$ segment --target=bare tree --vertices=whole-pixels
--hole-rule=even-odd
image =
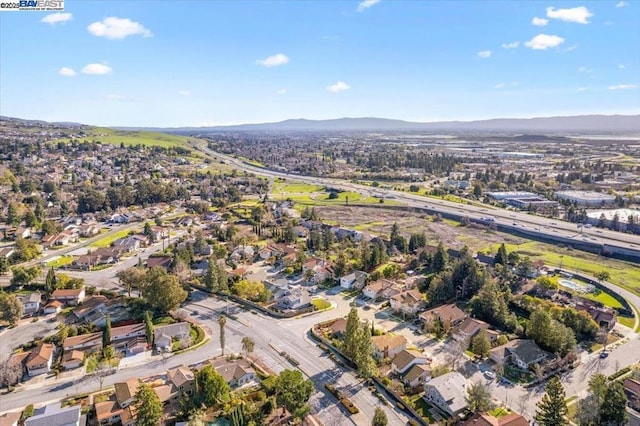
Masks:
[[[23,375],[23,369],[21,363],[10,363],[7,359],[7,361],[0,363],[0,387],[8,386],[14,386],[19,383]]]
[[[467,346],[465,341],[452,341],[446,345],[445,349],[446,353],[445,358],[446,363],[451,366],[452,370],[457,370],[459,363],[463,358],[464,351]]]

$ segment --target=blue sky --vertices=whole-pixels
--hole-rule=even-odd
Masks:
[[[236,1],[208,0],[194,1],[84,1],[66,0],[64,12],[0,12],[0,114],[25,118],[126,126],[191,126],[276,121],[292,118],[317,119],[370,116],[425,121],[587,114],[640,114],[640,4],[639,0],[584,2],[562,1],[364,1]]]

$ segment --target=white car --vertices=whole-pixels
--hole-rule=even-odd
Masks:
[[[483,373],[486,378],[490,380],[492,380],[496,377],[495,376],[494,372],[488,370]]]

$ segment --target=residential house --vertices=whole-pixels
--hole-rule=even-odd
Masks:
[[[454,416],[462,412],[467,407],[466,394],[466,380],[464,376],[457,372],[450,372],[432,379],[424,384],[424,388],[425,392],[423,396],[424,400],[429,403],[434,405],[449,415]]]
[[[412,366],[420,364],[425,364],[429,363],[429,359],[422,353],[414,350],[410,350],[404,349],[395,355],[392,361],[391,365],[393,374],[402,375],[408,371]]]
[[[27,316],[35,314],[40,310],[41,298],[41,293],[37,292],[34,292],[27,295],[19,296],[18,299],[23,307],[23,315]]]
[[[172,389],[171,385],[165,384],[157,386],[153,386],[153,390],[162,404],[166,404],[170,402],[172,398]]]
[[[100,227],[98,224],[94,223],[90,223],[86,224],[83,224],[79,226],[78,231],[80,236],[83,237],[87,238],[92,237],[100,233]]]
[[[65,352],[76,350],[80,350],[84,352],[96,352],[102,350],[102,332],[96,332],[81,335],[73,336],[65,338],[62,345]]]
[[[232,360],[230,361],[225,358],[217,358],[210,361],[211,364],[214,368],[225,380],[231,387],[240,387],[255,380],[256,376],[255,370],[253,369],[248,361],[244,359]]]
[[[131,253],[136,251],[140,249],[141,245],[140,240],[131,235],[126,237],[117,239],[112,243],[113,247],[119,248],[126,253]]]
[[[337,337],[341,336],[346,332],[346,328],[347,320],[344,318],[339,318],[333,322],[329,328],[330,331],[333,337]]]
[[[287,426],[293,424],[293,417],[289,411],[284,407],[279,407],[272,411],[268,416],[263,419],[263,426]]]
[[[354,288],[361,289],[365,286],[368,275],[366,272],[360,271],[354,271],[349,274],[343,276],[339,278],[339,284],[342,288],[347,289]]]
[[[162,256],[160,257],[149,257],[146,262],[146,265],[148,268],[161,267],[168,270],[170,267],[172,262],[172,258],[168,256]]]
[[[102,310],[105,308],[107,301],[107,297],[100,295],[92,295],[85,299],[82,304],[74,309],[72,314],[76,319],[81,320],[91,316],[94,312]]]
[[[81,405],[75,405],[62,408],[60,401],[35,410],[32,416],[26,419],[24,425],[27,426],[76,426],[80,425],[81,419]]]
[[[482,330],[487,330],[490,325],[483,321],[474,318],[468,317],[457,327],[452,335],[453,339],[459,342],[463,342],[464,341],[469,342]]]
[[[278,309],[285,310],[299,310],[311,306],[311,298],[307,291],[298,287],[293,289],[288,289],[284,290],[283,295],[277,299],[276,306]]]
[[[54,300],[49,302],[44,306],[43,311],[44,314],[48,314],[57,313],[61,312],[62,308],[64,305],[63,303],[57,300]]]
[[[488,413],[476,413],[464,423],[464,426],[528,426],[529,422],[521,415],[514,412],[498,418]]]
[[[127,408],[133,401],[139,385],[139,382],[137,378],[134,378],[124,382],[115,383],[114,385],[116,400],[121,408]]]
[[[165,238],[169,238],[169,230],[166,228],[161,227],[157,226],[152,226],[151,229],[151,239],[154,241],[159,241]]]
[[[15,239],[20,238],[27,238],[31,237],[32,234],[30,228],[23,225],[19,225],[14,232],[14,237]]]
[[[154,327],[153,333],[154,331],[154,339],[153,343],[158,350],[168,352],[172,351],[172,342],[177,341],[183,342],[188,345],[190,342],[190,324],[186,322],[181,322],[177,323]]]
[[[21,418],[21,413],[19,412],[6,412],[0,416],[0,426],[18,426],[18,423]]]
[[[193,393],[195,385],[195,378],[194,373],[186,366],[182,365],[167,371],[167,383],[172,386],[172,393],[175,399],[179,399],[184,394],[190,395]]]
[[[322,282],[333,277],[333,269],[330,263],[324,260],[317,258],[312,258],[305,262],[302,266],[302,272],[304,276],[308,278],[309,282],[317,284]]]
[[[635,410],[640,410],[640,381],[633,378],[626,378],[623,384],[624,390],[628,400],[628,405]]]
[[[12,246],[7,246],[9,247],[4,247],[0,248],[0,258],[4,258],[7,259],[15,252],[15,248]]]
[[[77,350],[72,350],[64,352],[60,365],[65,369],[74,369],[79,367],[83,364],[84,358],[84,352]]]
[[[511,341],[504,345],[495,348],[491,350],[490,358],[497,363],[503,363],[510,362],[521,369],[526,370],[530,369],[535,364],[541,364],[548,359],[553,357],[551,354],[543,350],[531,339],[517,339]]]
[[[133,426],[135,423],[130,407],[125,408],[119,407],[117,400],[108,400],[95,403],[95,409],[96,419],[99,425],[104,426],[117,424],[121,424],[123,426]]]
[[[136,323],[138,324],[133,324],[116,327],[111,328],[111,342],[115,350],[121,352],[126,355],[132,355],[143,352],[147,349],[146,332],[146,328],[144,323]]]
[[[245,261],[251,261],[255,256],[255,250],[253,246],[247,245],[241,245],[236,247],[229,257],[230,261],[236,264]]]
[[[362,294],[363,296],[373,300],[376,300],[380,298],[384,298],[383,293],[387,290],[395,290],[395,294],[400,292],[398,286],[395,282],[385,279],[380,279],[366,285],[362,290]],[[395,295],[387,291],[385,295],[391,297]]]
[[[420,319],[426,324],[430,324],[436,321],[438,321],[444,325],[447,325],[449,329],[457,326],[467,318],[467,314],[454,304],[446,304],[431,309],[419,314]]]
[[[405,291],[391,297],[390,300],[390,305],[393,310],[400,312],[406,315],[414,316],[427,305],[423,297],[423,295],[416,289]]]
[[[596,305],[596,304],[590,301],[583,300],[575,304],[575,309],[579,311],[587,312],[593,319],[597,323],[600,328],[604,328],[610,332],[616,324],[617,319],[615,310]]]
[[[431,378],[431,367],[427,364],[414,364],[402,377],[402,381],[404,384],[412,389],[416,389]]]
[[[374,349],[373,357],[379,360],[386,358],[393,359],[397,354],[406,349],[407,345],[407,339],[401,335],[394,335],[387,334],[379,336],[372,336],[372,341]]]
[[[58,289],[53,292],[49,300],[55,300],[60,302],[66,305],[76,305],[84,300],[85,296],[85,292],[84,287],[80,289]]]
[[[37,347],[32,350],[27,358],[25,363],[28,373],[31,377],[42,374],[46,374],[50,371],[55,351],[55,345],[47,343],[40,343]]]

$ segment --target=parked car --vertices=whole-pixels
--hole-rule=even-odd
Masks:
[[[494,372],[488,370],[483,373],[486,378],[490,380],[492,380],[496,377],[495,376]]]
[[[604,351],[600,353],[599,357],[602,359],[607,358],[609,355],[609,353]]]

